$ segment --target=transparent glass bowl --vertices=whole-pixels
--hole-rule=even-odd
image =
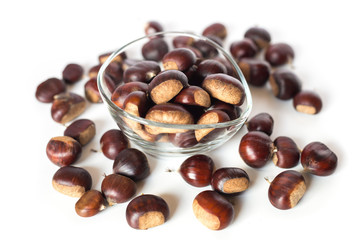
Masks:
[[[180,156],[204,153],[220,146],[230,139],[243,126],[250,114],[252,107],[252,100],[249,88],[245,79],[240,69],[233,58],[220,46],[209,38],[191,33],[181,32],[161,32],[139,38],[123,46],[111,54],[101,67],[98,74],[97,81],[100,94],[112,117],[120,128],[132,143],[136,145],[146,153],[155,156],[164,156],[168,157],[175,156]],[[125,53],[128,59],[144,59],[142,55],[142,46],[152,38],[157,37],[162,37],[167,43],[170,51],[174,48],[172,42],[174,38],[179,36],[190,37],[196,41],[200,41],[216,49],[218,58],[220,57],[232,67],[234,77],[238,78],[241,82],[245,91],[245,100],[243,104],[238,107],[239,117],[230,121],[220,123],[203,125],[197,124],[190,124],[186,125],[178,124],[170,124],[152,121],[147,119],[130,114],[122,109],[112,102],[111,97],[111,93],[105,81],[105,70],[116,57]],[[190,146],[182,147],[169,141],[169,135],[165,133],[158,136],[153,136],[146,133],[146,127],[150,126],[171,129],[170,132],[178,131],[187,132],[190,136],[194,132],[203,129],[212,129],[217,131],[216,137],[204,142],[199,142]],[[163,69],[161,62],[159,62],[159,66]]]

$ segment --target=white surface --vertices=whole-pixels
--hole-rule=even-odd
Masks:
[[[349,235],[354,239],[359,236],[357,220],[350,216],[360,214],[358,202],[359,134],[358,112],[360,79],[358,71],[359,47],[358,12],[353,1],[136,1],[123,1],[4,1],[0,4],[2,89],[1,98],[1,194],[1,239],[124,239],[129,236],[133,239],[184,239],[231,239],[316,239],[333,239]],[[193,216],[191,204],[196,194],[208,188],[195,188],[186,184],[177,173],[166,173],[167,168],[176,169],[184,159],[158,160],[150,157],[151,176],[139,186],[137,194],[144,193],[158,194],[168,202],[171,212],[169,221],[162,226],[145,231],[138,231],[130,228],[125,221],[125,204],[115,206],[91,218],[82,218],[76,215],[74,208],[76,199],[64,196],[54,190],[51,185],[52,176],[58,168],[47,159],[45,152],[46,144],[51,137],[63,134],[64,127],[54,122],[50,116],[50,105],[37,102],[34,96],[37,85],[49,77],[60,77],[63,67],[70,62],[80,63],[87,69],[97,63],[97,56],[104,52],[113,50],[133,39],[142,36],[144,24],[153,19],[160,21],[167,30],[190,30],[200,33],[204,27],[213,22],[220,21],[228,27],[229,35],[226,46],[233,40],[241,39],[246,29],[255,25],[267,28],[272,35],[273,42],[287,42],[295,48],[294,70],[302,80],[304,88],[316,90],[323,98],[324,106],[320,115],[308,116],[295,112],[290,102],[277,101],[267,89],[252,89],[254,100],[252,116],[265,110],[274,116],[275,122],[273,137],[284,135],[292,137],[302,149],[310,141],[318,140],[325,143],[338,155],[339,163],[336,172],[328,177],[312,177],[308,182],[308,190],[298,206],[291,210],[283,211],[275,209],[267,199],[268,183],[262,178],[267,177],[271,179],[283,170],[273,166],[271,162],[259,170],[248,168],[239,157],[238,146],[244,129],[222,147],[209,153],[217,167],[236,166],[244,168],[252,178],[250,188],[235,200],[236,217],[227,229],[217,232],[206,229]],[[89,105],[82,117],[94,120],[97,128],[97,136],[84,150],[82,158],[74,165],[85,167],[93,175],[94,189],[100,189],[102,173],[111,173],[112,162],[99,153],[91,153],[90,148],[99,148],[99,140],[103,132],[116,127],[104,105]],[[70,90],[83,94],[84,79]]]

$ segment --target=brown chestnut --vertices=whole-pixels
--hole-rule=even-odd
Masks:
[[[188,80],[185,74],[180,71],[176,70],[167,70],[160,73],[150,82],[149,87],[149,91],[151,99],[157,104],[165,103],[169,101],[177,95],[184,87],[188,86]]]
[[[212,188],[216,191],[223,194],[229,194],[233,195],[238,194],[244,191],[248,188],[250,181],[248,174],[242,169],[241,168],[233,167],[227,167],[223,168],[220,168],[215,171],[212,176],[211,183]]]
[[[274,143],[274,153],[272,157],[272,159],[275,165],[281,168],[290,168],[294,167],[299,163],[300,155],[300,151],[298,147],[294,141],[291,138],[283,136],[280,136],[275,139],[273,143]]]
[[[80,119],[73,122],[68,126],[67,127],[64,132],[64,136],[68,136],[71,137],[76,140],[83,146],[87,144],[89,142],[94,138],[96,132],[95,123],[92,121],[88,119]]]
[[[174,100],[174,103],[177,103],[187,105],[192,105],[199,106],[207,108],[211,106],[211,100],[209,94],[203,89],[197,86],[190,86],[181,90]]]
[[[122,53],[116,56],[115,57],[112,61],[112,62],[116,62],[121,63],[126,59],[127,59],[127,56],[125,52],[122,52]],[[105,53],[104,53],[98,56],[99,63],[102,64],[108,59],[113,52],[107,52]]]
[[[162,32],[164,30],[162,25],[157,21],[150,21],[145,24],[144,31],[146,35],[153,34],[158,32]]]
[[[89,69],[88,73],[88,77],[91,79],[92,78],[97,78],[98,73],[102,65],[103,64],[99,64],[94,66],[93,66]]]
[[[147,157],[146,156],[143,152],[137,149],[133,148],[127,148],[120,152],[116,157],[113,164],[113,172],[119,174],[126,176],[132,179],[133,181],[137,181],[145,179],[150,173],[150,169]]]
[[[305,193],[306,187],[305,180],[301,173],[293,170],[289,170],[279,173],[271,183],[268,192],[268,197],[270,201],[273,206],[279,209],[284,210],[290,209],[296,206]]]
[[[207,59],[202,61],[198,64],[197,71],[197,73],[202,82],[203,78],[204,79],[208,76],[212,74],[218,73],[222,73],[226,74],[227,72],[227,70],[225,66],[219,61],[212,59]]]
[[[275,44],[270,44],[266,50],[265,55],[265,60],[269,62],[271,66],[275,67],[283,65],[289,63],[291,64],[295,56],[293,48],[289,45],[285,43],[273,43]]]
[[[271,67],[269,63],[263,60],[258,59],[244,58],[240,60],[238,64],[243,73],[246,80],[250,85],[260,87],[265,85],[269,78],[270,77]]]
[[[112,174],[105,176],[105,177],[102,182],[101,186],[101,190],[107,201],[110,206],[128,201],[129,200],[135,195],[136,191],[136,184],[134,181],[127,177],[119,174]]]
[[[223,122],[230,121],[230,117],[224,112],[220,110],[215,109],[211,109],[211,110],[206,111],[200,118],[197,122],[197,124],[214,124]],[[195,136],[197,141],[203,143],[214,140],[215,139],[225,131],[225,128],[207,128],[203,129],[199,129],[195,130]]]
[[[230,51],[231,55],[235,58],[235,60],[239,61],[243,58],[249,58],[253,57],[257,54],[258,50],[258,48],[254,42],[251,39],[245,38],[244,39],[233,42],[230,46]]]
[[[92,183],[92,178],[88,171],[83,168],[72,166],[65,166],[58,169],[54,175],[52,179],[52,185],[54,189],[63,194],[73,197],[80,197],[87,191],[91,189]]]
[[[218,55],[218,51],[214,45],[214,44],[204,40],[195,40],[192,46],[200,51],[203,58],[212,58]],[[215,40],[215,41],[214,42],[219,45],[221,45],[221,42],[218,42],[215,38],[215,36],[206,36],[211,40]]]
[[[170,51],[166,54],[164,56],[162,60],[162,63],[165,70],[170,70],[172,69],[181,71],[185,72],[187,70],[194,64],[196,60],[196,56],[194,52],[187,48],[177,48],[171,51]]]
[[[75,206],[75,210],[78,215],[82,217],[90,217],[95,215],[106,208],[107,204],[106,200],[102,194],[102,193],[96,190],[89,190],[82,195],[76,203]]]
[[[85,83],[84,87],[85,95],[86,99],[92,103],[101,103],[103,102],[98,88],[97,81],[97,77],[93,77],[95,78],[91,78]],[[111,94],[114,91],[116,86],[112,78],[105,74],[104,77],[104,81],[107,87]]]
[[[66,87],[65,82],[61,80],[56,78],[50,78],[39,84],[36,90],[35,97],[36,97],[38,101],[45,103],[49,103],[53,102],[55,94],[56,95],[62,93],[66,91]]]
[[[105,70],[105,74],[111,78],[115,86],[117,86],[122,83],[123,79],[123,75],[124,71],[123,72],[122,64],[118,62],[114,61],[113,61],[111,62],[110,62],[108,66],[107,66]]]
[[[195,217],[200,221],[203,225],[212,230],[220,230],[225,228],[230,225],[234,217],[234,209],[231,203],[224,197],[220,194],[215,191],[205,190],[197,195],[194,200],[192,206]]]
[[[145,60],[150,60],[158,62],[161,61],[164,56],[169,50],[169,49],[168,45],[164,39],[160,38],[153,38],[143,45],[142,50],[142,54]]]
[[[245,99],[245,95],[244,88],[239,80],[226,74],[220,73],[212,74],[207,76],[202,83],[202,88],[205,90],[213,97],[224,102],[239,106],[242,105]]]
[[[127,68],[124,73],[124,81],[125,83],[132,82],[142,82],[147,83],[151,81],[161,70],[159,65],[157,62],[153,61],[141,61]]]
[[[130,201],[126,209],[126,219],[130,227],[137,229],[145,230],[149,228],[155,227],[164,224],[168,220],[169,216],[169,209],[168,205],[164,199],[158,196],[150,194],[143,194]]]
[[[322,108],[322,102],[321,98],[316,92],[308,90],[302,90],[294,96],[293,101],[293,105],[295,109],[299,112],[309,114],[316,114],[320,112]]]
[[[71,84],[77,82],[82,79],[84,72],[84,71],[83,67],[78,64],[73,63],[71,64],[67,64],[62,73],[63,80],[67,83]]]
[[[121,130],[117,129],[112,129],[107,131],[102,135],[102,136],[100,140],[100,146],[103,153],[106,157],[112,160],[114,160],[117,155],[122,151],[125,149],[130,147],[130,144],[128,139]]]
[[[68,92],[69,93],[61,93],[57,95],[55,95],[54,100],[51,107],[51,115],[54,121],[58,122],[59,123],[64,124],[74,119],[80,115],[84,112],[86,106],[86,102],[84,98],[81,96],[77,94]]]
[[[145,117],[147,119],[153,121],[170,124],[193,124],[194,122],[193,116],[182,106],[178,104],[168,103],[164,104],[158,104],[149,109]],[[151,134],[156,135],[162,133],[173,133],[184,132],[189,131],[186,129],[168,128],[149,125],[145,125],[145,130]]]
[[[318,176],[327,176],[332,174],[336,170],[338,160],[336,154],[327,146],[323,143],[315,141],[308,144],[304,148],[301,153],[301,163],[305,171]]]
[[[240,142],[239,148],[239,152],[241,157],[247,165],[254,168],[258,168],[263,167],[272,156],[274,147],[272,141],[268,135],[262,132],[258,131],[251,131],[243,136]]]
[[[272,91],[275,97],[282,100],[287,100],[291,99],[296,96],[295,95],[301,91],[301,81],[295,73],[286,69],[276,69],[270,76],[269,80]]]
[[[174,37],[172,42],[174,47],[176,48],[180,48],[185,47],[192,46],[195,40],[194,39],[194,38],[187,36],[178,36]]]
[[[220,23],[213,23],[205,28],[202,33],[203,36],[215,36],[223,40],[226,38],[227,34],[227,30],[224,24]]]
[[[213,161],[209,156],[201,154],[197,154],[189,157],[182,163],[179,170],[180,174],[185,181],[189,184],[196,187],[204,187],[209,185],[210,184],[213,171],[214,167],[214,163]]]
[[[237,118],[241,115],[241,110],[240,108],[228,103],[223,102],[215,99],[215,101],[213,101],[213,106],[212,104],[211,109],[215,109],[220,110],[224,112],[229,116],[230,120],[233,120]]]
[[[273,130],[274,122],[273,117],[268,113],[264,112],[256,115],[251,118],[246,122],[246,126],[248,131],[260,131],[265,133],[270,136],[272,134]]]
[[[256,44],[259,49],[263,49],[268,47],[271,41],[271,37],[269,32],[264,28],[260,27],[251,27],[245,32],[244,37],[252,40]]]
[[[46,153],[49,159],[56,165],[61,167],[70,165],[79,159],[82,153],[82,148],[81,144],[72,138],[67,136],[58,136],[60,137],[55,137],[51,138],[46,147]]]
[[[131,92],[138,91],[142,91],[146,93],[147,95],[148,91],[148,84],[147,84],[143,82],[129,82],[118,86],[114,91],[112,94],[111,98],[112,102],[116,104],[119,107],[123,109],[123,105],[126,98]]]
[[[195,146],[198,143],[196,139],[194,130],[189,130],[189,131],[181,133],[169,133],[168,135],[168,139],[174,146],[182,148],[187,148]]]

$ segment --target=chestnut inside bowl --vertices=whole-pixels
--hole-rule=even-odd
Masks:
[[[220,146],[230,139],[244,124],[250,114],[252,107],[252,100],[249,88],[243,74],[234,59],[217,43],[206,37],[190,33],[182,32],[160,32],[139,38],[131,42],[126,44],[111,54],[101,67],[97,77],[97,81],[100,94],[112,117],[120,128],[133,144],[137,146],[148,154],[155,156],[178,156],[204,153]],[[112,93],[106,82],[107,69],[112,62],[126,55],[127,63],[123,62],[119,64],[125,64],[141,60],[145,60],[142,51],[142,47],[152,39],[161,39],[165,41],[168,47],[168,51],[175,49],[173,42],[174,38],[183,37],[192,39],[191,47],[195,47],[195,42],[201,42],[199,49],[203,51],[210,47],[213,51],[210,57],[206,58],[201,58],[197,57],[198,63],[202,60],[215,58],[227,66],[231,72],[231,76],[237,79],[243,87],[244,93],[244,100],[241,105],[234,107],[237,113],[235,117],[228,114],[230,120],[222,122],[209,124],[197,124],[197,116],[192,124],[181,124],[167,123],[146,119],[145,116],[136,116],[122,109],[112,101]],[[208,108],[198,108],[195,115],[199,115],[203,112],[207,112],[215,108],[214,104],[220,102],[211,96],[211,106]],[[165,71],[161,60],[158,63],[162,71]],[[160,130],[158,134],[151,133],[147,130],[155,130]],[[147,94],[152,106],[155,105]],[[174,98],[168,102],[173,103]]]

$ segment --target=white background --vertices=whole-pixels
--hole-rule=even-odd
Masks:
[[[359,122],[358,118],[359,100],[359,14],[354,1],[193,1],[133,1],[2,1],[0,5],[1,116],[1,203],[1,239],[127,239],[153,239],[194,239],[200,237],[204,239],[294,239],[337,238],[349,236],[354,239],[359,237],[358,225],[359,203]],[[235,40],[240,40],[247,28],[257,25],[267,28],[272,35],[273,42],[286,42],[293,46],[296,56],[294,61],[295,71],[303,82],[303,88],[316,90],[323,98],[323,110],[319,115],[311,116],[298,113],[292,108],[291,102],[274,99],[268,88],[252,88],[254,106],[251,116],[264,111],[274,116],[275,124],[272,138],[283,135],[293,138],[301,149],[310,141],[322,141],[337,154],[339,162],[335,173],[327,177],[307,177],[308,189],[304,197],[295,208],[285,211],[275,209],[267,199],[268,184],[263,177],[273,178],[282,171],[270,162],[264,167],[258,170],[247,167],[238,155],[238,147],[241,137],[246,131],[242,130],[223,146],[209,153],[217,167],[236,166],[246,169],[251,179],[250,188],[234,200],[236,215],[231,225],[222,231],[211,231],[199,223],[192,213],[191,204],[196,194],[208,188],[199,189],[186,184],[177,172],[167,173],[167,168],[176,170],[184,159],[157,159],[150,157],[151,176],[139,185],[137,194],[148,193],[160,195],[168,202],[171,214],[168,223],[146,231],[134,230],[127,225],[125,218],[126,204],[114,206],[91,218],[82,218],[76,215],[74,208],[76,200],[56,192],[51,185],[52,176],[58,168],[47,159],[45,150],[49,138],[63,134],[64,127],[54,122],[50,116],[50,105],[38,102],[34,96],[37,84],[51,77],[61,77],[61,73],[66,64],[73,62],[81,64],[86,70],[97,63],[97,55],[114,50],[131,40],[142,36],[145,23],[150,20],[159,20],[166,30],[187,30],[200,33],[208,24],[219,21],[227,26],[229,34],[225,47]],[[90,153],[91,148],[98,149],[101,133],[116,127],[104,105],[89,104],[82,117],[91,119],[96,123],[97,135],[89,145],[85,147],[81,159],[74,165],[86,168],[93,176],[93,188],[99,190],[104,173],[111,174],[112,162],[99,153]],[[82,95],[85,79],[69,89]]]

